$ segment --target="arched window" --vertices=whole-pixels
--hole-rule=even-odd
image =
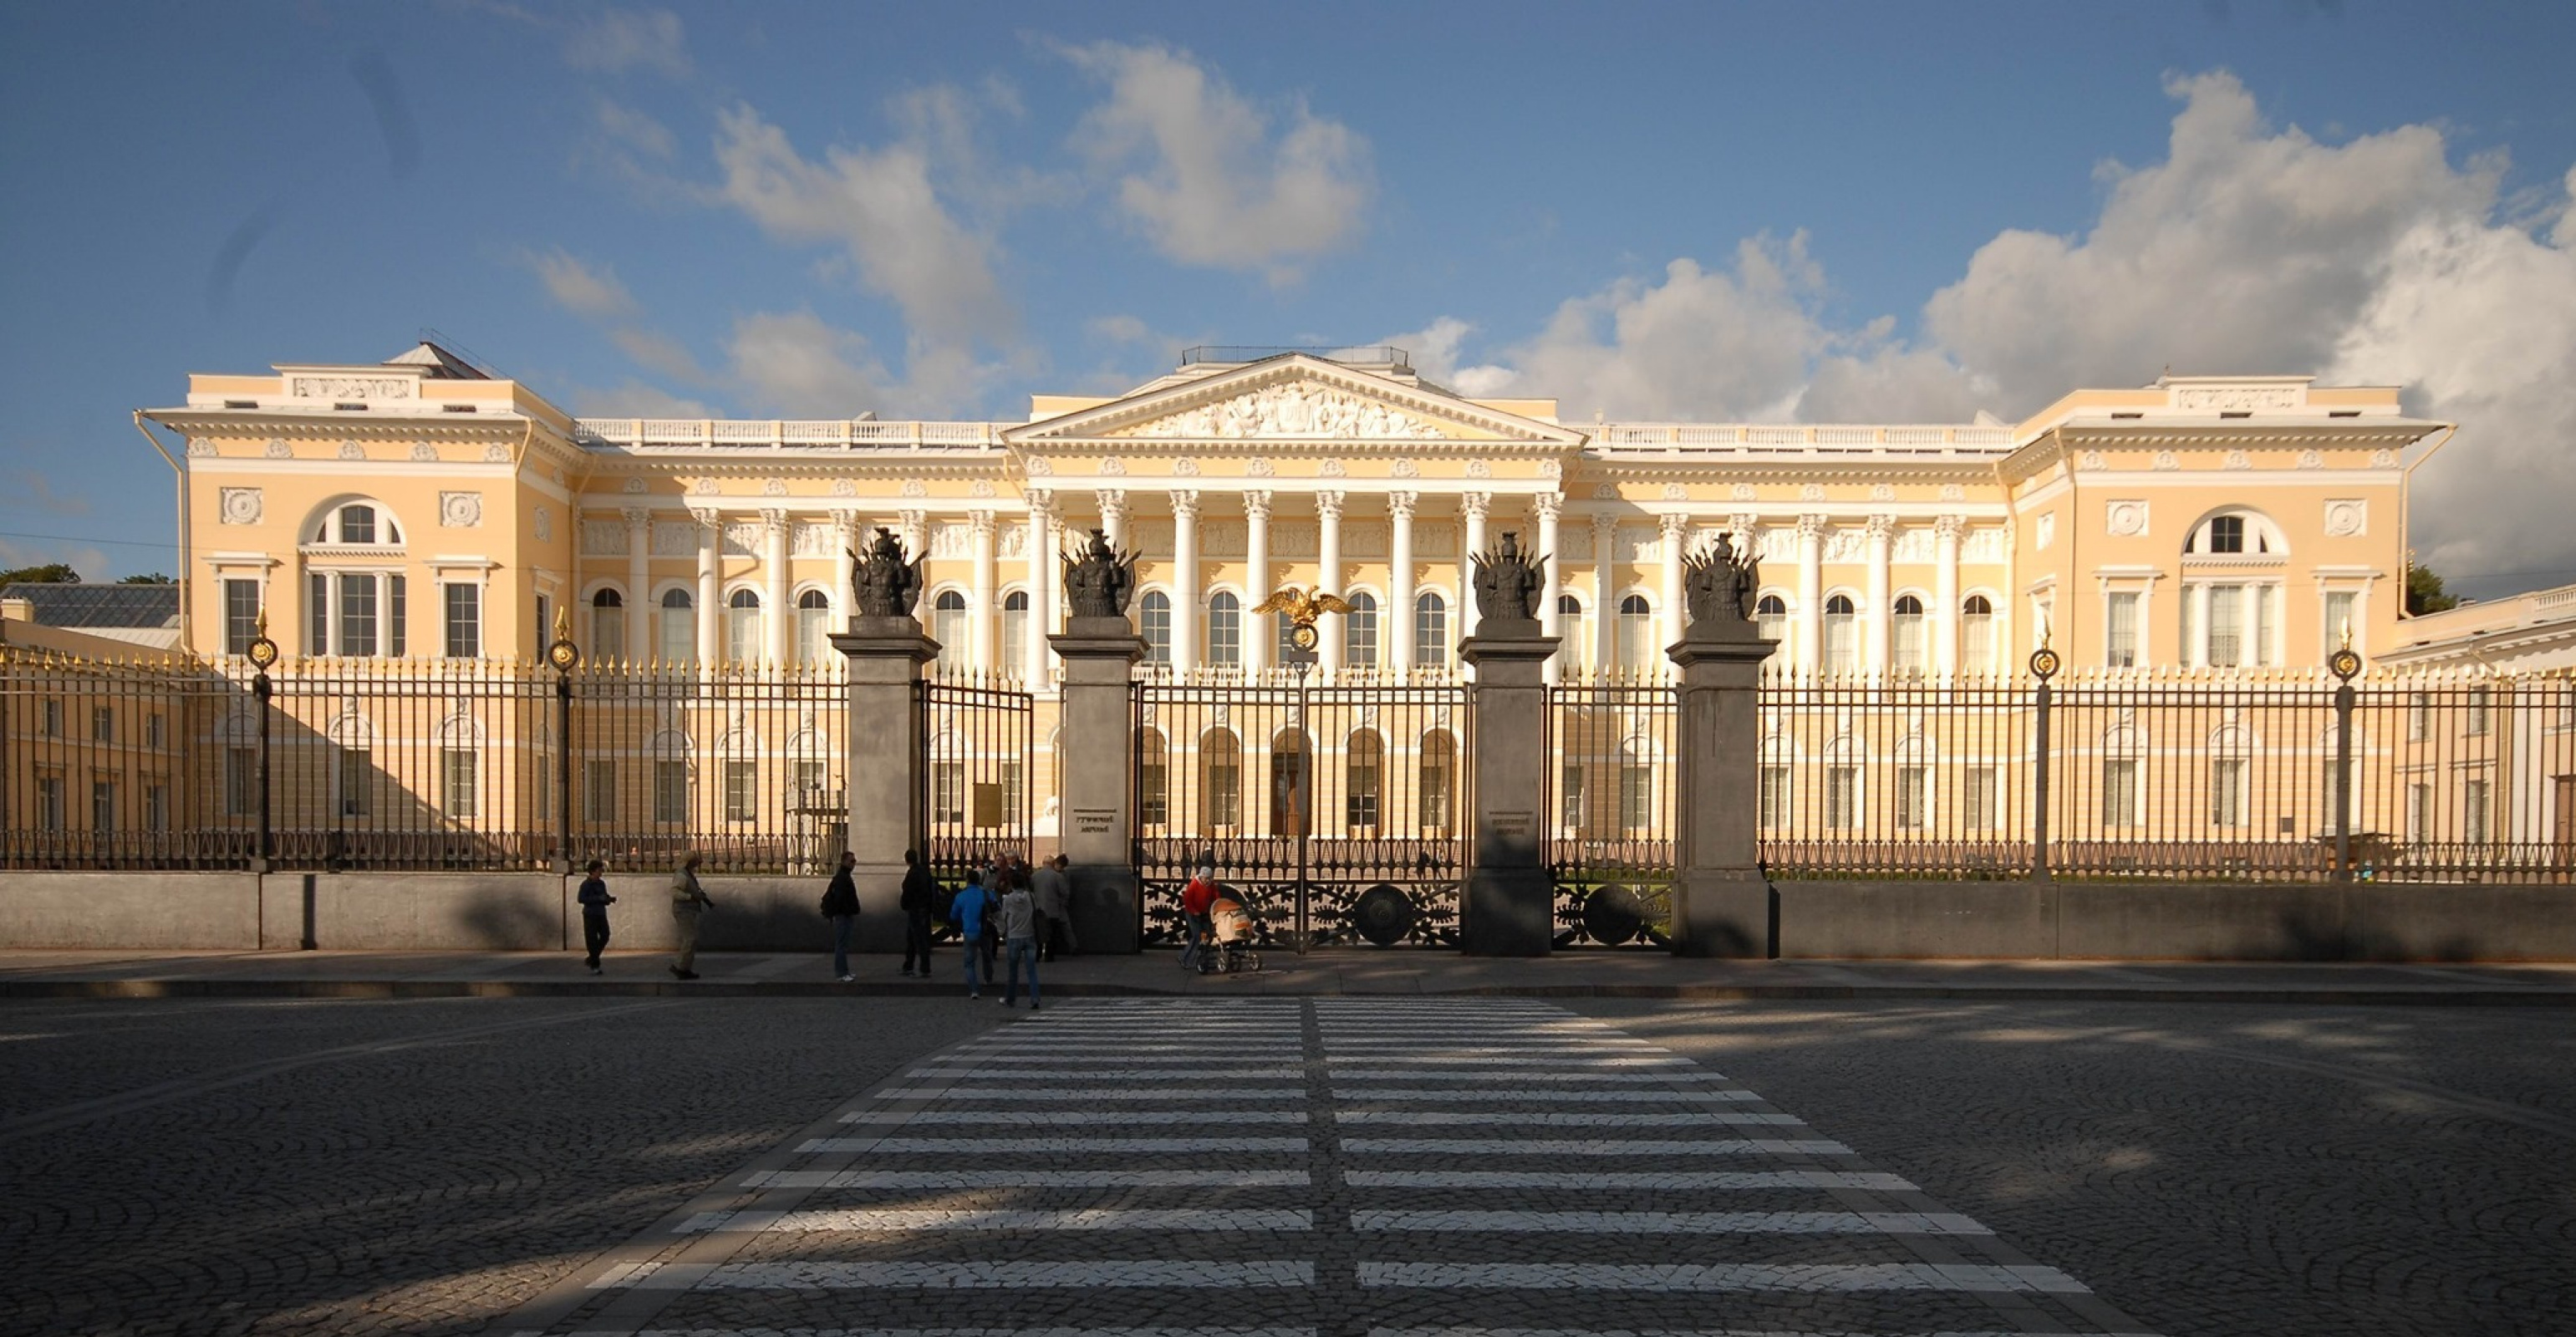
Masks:
[[[1170,597],[1160,590],[1147,592],[1140,601],[1140,633],[1146,645],[1146,661],[1159,666],[1168,666],[1172,661],[1172,607]]]
[[[320,518],[309,541],[315,544],[372,547],[400,547],[405,543],[400,527],[392,516],[375,503],[366,501],[351,501],[332,508]]]
[[[1304,731],[1290,727],[1273,736],[1270,747],[1270,774],[1269,835],[1294,838],[1306,834],[1313,810],[1310,751]]]
[[[999,641],[1000,669],[1008,676],[1016,677],[1025,676],[1030,632],[1030,595],[1024,591],[1013,591],[1004,597],[999,618]]]
[[[1446,664],[1448,655],[1447,612],[1445,601],[1439,593],[1426,591],[1420,594],[1415,601],[1413,663],[1416,667],[1434,667]]]
[[[1347,596],[1352,611],[1345,615],[1345,665],[1354,668],[1375,668],[1378,663],[1378,605],[1373,596],[1364,591]]]
[[[614,588],[602,588],[594,593],[590,601],[590,617],[588,657],[595,662],[623,660],[627,656],[626,635],[626,614],[622,594]]]
[[[797,662],[801,667],[814,668],[825,664],[830,652],[830,596],[822,589],[807,589],[796,598],[795,629]]]
[[[1292,619],[1284,613],[1273,613],[1274,633],[1274,646],[1272,659],[1275,664],[1289,664],[1297,653],[1291,638],[1294,626]]]
[[[1644,595],[1630,594],[1622,599],[1618,607],[1615,652],[1619,669],[1632,672],[1650,668],[1650,643],[1652,635],[1652,617],[1650,605]]]
[[[2280,530],[2265,515],[2249,510],[2229,510],[2216,513],[2204,519],[2187,535],[2183,551],[2186,555],[2207,556],[2282,556],[2287,554],[2288,546]]]
[[[755,664],[762,656],[761,600],[756,591],[746,588],[737,590],[727,600],[726,616],[727,662],[736,665]]]
[[[1824,637],[1824,666],[1826,671],[1837,674],[1852,674],[1860,669],[1856,607],[1851,598],[1838,594],[1827,599],[1825,606]]]
[[[1922,674],[1926,667],[1925,609],[1920,597],[1908,594],[1898,597],[1893,605],[1892,666],[1899,674],[1910,676]]]
[[[1209,664],[1222,666],[1239,666],[1242,660],[1242,614],[1240,600],[1233,593],[1221,591],[1210,597],[1208,606],[1206,660]]]
[[[931,636],[941,647],[936,661],[942,669],[954,669],[967,664],[970,648],[967,644],[967,604],[964,594],[951,588],[940,593],[933,601]]]
[[[323,550],[307,552],[307,653],[363,658],[404,656],[407,652],[407,583],[405,575],[382,569],[336,570],[336,561],[351,555],[375,565],[403,546],[401,529],[390,513],[371,501],[347,501],[322,513],[308,540]],[[361,554],[347,554],[336,550],[353,548],[377,550]]]
[[[1168,773],[1169,763],[1164,735],[1156,728],[1147,727],[1139,730],[1136,736],[1137,759],[1138,821],[1143,826],[1159,828],[1168,824]]]
[[[1418,824],[1422,835],[1428,838],[1446,838],[1455,833],[1456,745],[1452,734],[1442,729],[1434,729],[1424,734],[1420,742],[1418,768]]]
[[[1346,827],[1352,835],[1375,836],[1381,819],[1381,810],[1384,748],[1380,737],[1374,730],[1362,729],[1353,732],[1346,741],[1344,790]]]
[[[1756,615],[1757,634],[1760,638],[1776,641],[1784,640],[1787,611],[1785,602],[1778,594],[1764,594],[1757,600]]]
[[[1971,595],[1964,600],[1961,609],[1961,667],[1964,672],[1973,675],[1993,675],[1998,671],[1997,646],[1992,602],[1984,595]]]
[[[1230,729],[1214,728],[1202,735],[1199,746],[1201,835],[1216,837],[1238,835],[1241,820],[1242,744]]]
[[[698,651],[694,600],[688,589],[675,587],[665,591],[660,600],[658,656],[663,662],[676,665],[689,665],[697,663]]]
[[[1557,657],[1562,671],[1579,673],[1589,661],[1590,638],[1586,633],[1586,622],[1583,604],[1576,595],[1560,593],[1556,603],[1558,630],[1560,641]]]

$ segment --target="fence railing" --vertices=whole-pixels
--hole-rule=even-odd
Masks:
[[[1556,886],[1556,944],[1562,948],[1587,943],[1609,946],[1669,942],[1672,882],[1675,878],[1679,780],[1678,689],[1668,686],[1592,683],[1563,685],[1550,689],[1546,747],[1555,769],[1548,775],[1547,858]]]
[[[1033,865],[1039,855],[1032,845],[1035,793],[1034,698],[1026,692],[990,685],[926,681],[916,687],[916,700],[922,713],[920,764],[918,768],[927,860],[942,879],[956,880],[1000,854],[1011,854]]]

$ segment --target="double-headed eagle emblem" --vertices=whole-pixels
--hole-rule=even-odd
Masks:
[[[1314,624],[1319,617],[1328,614],[1348,614],[1353,606],[1339,596],[1317,590],[1300,590],[1288,586],[1273,593],[1252,609],[1255,614],[1282,613],[1291,621],[1290,643],[1301,652],[1313,650],[1318,638]]]

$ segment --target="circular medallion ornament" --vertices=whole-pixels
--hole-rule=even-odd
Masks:
[[[570,639],[558,638],[547,647],[546,655],[549,664],[559,672],[569,673],[579,664],[581,657],[578,647]]]
[[[1350,914],[1355,930],[1364,939],[1377,946],[1386,947],[1401,941],[1413,931],[1420,914],[1411,898],[1402,890],[1390,884],[1379,883],[1361,894],[1353,904]]]
[[[1614,883],[1600,887],[1585,899],[1580,913],[1584,934],[1602,945],[1615,946],[1631,941],[1646,925],[1647,908],[1641,897],[1628,886]]]
[[[2348,681],[2357,675],[2362,667],[2362,659],[2358,653],[2347,646],[2337,650],[2329,656],[2328,667],[2340,679]]]
[[[2043,647],[2032,653],[2029,662],[2030,671],[2036,676],[2044,680],[2053,677],[2062,665],[2061,656],[2051,648]]]
[[[1310,652],[1316,649],[1319,639],[1319,633],[1313,624],[1299,624],[1292,627],[1289,638],[1291,646],[1299,652]]]
[[[263,634],[256,637],[247,648],[247,656],[253,665],[263,672],[274,665],[279,657],[279,648],[272,639]]]

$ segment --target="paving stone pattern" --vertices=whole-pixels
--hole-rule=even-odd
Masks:
[[[1534,1000],[1250,999],[1077,1002],[934,1055],[766,1154],[494,1329],[514,1333],[1184,1333],[1257,1329],[1307,1337],[1425,1337],[1436,1332],[1875,1334],[2141,1334],[2147,1331],[2071,1276],[1717,1071],[1603,1023]]]

